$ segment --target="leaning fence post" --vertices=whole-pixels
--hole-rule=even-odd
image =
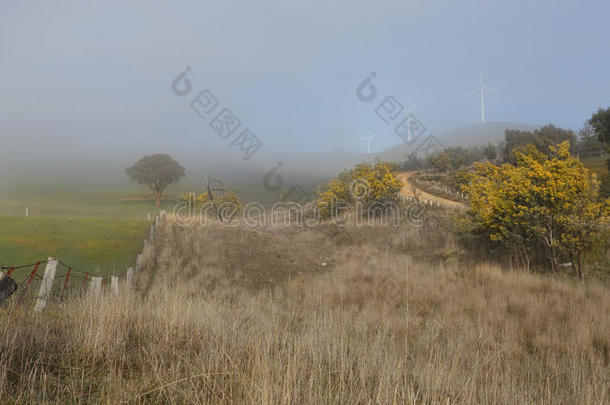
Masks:
[[[18,288],[17,284],[10,276],[14,270],[14,267],[10,267],[6,275],[0,271],[0,307],[3,306],[6,301]]]
[[[83,294],[86,287],[86,285],[88,278],[89,273],[87,271],[86,273],[83,282],[82,286],[81,287],[81,295]]]
[[[37,312],[41,312],[47,305],[53,284],[54,279],[58,262],[56,259],[49,257],[45,269],[45,271],[42,282],[40,286],[39,292],[35,306],[34,311]]]
[[[71,272],[72,268],[70,267],[69,266],[68,271],[66,277],[64,281],[60,297],[60,302],[63,302],[65,290],[70,277]]]
[[[27,292],[28,291],[34,277],[41,263],[39,261],[35,266],[27,282],[25,287],[21,293],[18,299],[18,305],[21,304],[21,303],[25,296]]]
[[[101,294],[102,281],[102,277],[91,277],[90,287],[90,291],[94,293],[98,296]]]

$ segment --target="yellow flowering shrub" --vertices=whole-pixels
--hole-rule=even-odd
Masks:
[[[393,163],[377,161],[373,164],[364,163],[356,165],[353,169],[343,172],[324,186],[320,192],[316,203],[322,217],[327,218],[332,215],[331,209],[338,204],[348,204],[353,207],[356,203],[361,203],[365,210],[375,203],[397,202],[402,183],[396,175],[396,167]]]
[[[504,242],[512,248],[511,252],[525,260],[526,267],[529,267],[529,255],[534,254],[542,248],[553,271],[558,271],[559,260],[566,260],[572,263],[575,272],[581,277],[580,261],[584,255],[607,226],[610,206],[609,201],[599,201],[599,183],[594,174],[587,169],[579,159],[570,155],[570,142],[564,142],[555,147],[551,147],[551,156],[541,153],[533,145],[516,154],[516,165],[507,163],[500,166],[489,163],[478,163],[463,190],[469,194],[471,214],[478,227],[493,241]]]

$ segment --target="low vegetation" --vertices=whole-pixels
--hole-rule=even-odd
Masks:
[[[460,267],[447,258],[447,252],[458,248],[447,232],[437,228],[340,227],[323,225],[307,230],[291,227],[256,230],[215,225],[185,228],[165,223],[154,243],[145,249],[145,267],[135,290],[123,293],[120,298],[88,296],[34,317],[15,308],[4,309],[0,338],[0,401],[18,403],[95,402],[307,404],[334,403],[496,403],[608,403],[610,399],[610,291],[601,285],[521,272],[507,272],[487,263]]]
[[[533,131],[506,130],[504,140],[495,147],[491,144],[475,147],[450,147],[425,159],[408,155],[402,169],[423,169],[412,180],[425,191],[456,201],[464,201],[469,209],[466,216],[459,215],[455,220],[453,228],[467,249],[485,250],[484,255],[518,268],[539,270],[548,269],[555,273],[568,266],[577,277],[582,278],[585,271],[596,274],[600,268],[607,278],[610,265],[610,173],[601,163],[610,138],[610,109],[595,112],[578,134],[549,124]],[[581,160],[581,156],[586,159],[587,165]],[[607,163],[610,170],[610,158]]]

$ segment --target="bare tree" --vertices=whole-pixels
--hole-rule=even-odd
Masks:
[[[223,185],[221,181],[217,179],[213,178],[211,174],[209,174],[206,185],[207,190],[209,199],[212,204],[214,204],[214,195],[213,193],[217,191],[225,193],[224,189],[217,187],[215,187],[215,183],[221,186]]]

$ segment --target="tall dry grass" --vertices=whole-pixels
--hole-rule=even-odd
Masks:
[[[20,403],[60,402],[243,403],[267,404],[290,403],[400,404],[405,403],[581,404],[610,402],[610,294],[606,287],[506,271],[485,263],[471,268],[428,264],[417,259],[441,253],[451,245],[444,235],[431,236],[409,228],[336,228],[331,226],[305,230],[292,228],[257,230],[211,226],[204,228],[181,228],[167,223],[146,252],[146,266],[135,289],[117,299],[107,296],[78,300],[36,316],[16,310],[3,310],[0,331],[0,401]]]

